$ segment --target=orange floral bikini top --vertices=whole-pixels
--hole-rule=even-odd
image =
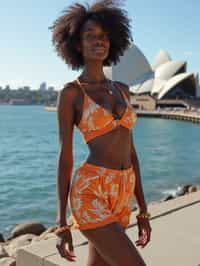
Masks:
[[[129,129],[131,129],[135,123],[137,118],[137,115],[134,109],[130,103],[127,97],[123,91],[122,92],[124,98],[126,103],[126,109],[123,114],[121,118],[116,119],[111,112],[102,107],[98,104],[90,97],[86,94],[79,80],[77,78],[77,82],[83,92],[84,96],[83,104],[83,108],[81,120],[77,126],[81,132],[85,143],[96,137],[104,134],[112,130],[120,125]]]

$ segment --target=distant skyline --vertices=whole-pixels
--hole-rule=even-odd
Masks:
[[[21,86],[29,86],[33,89],[38,89],[42,82],[46,82],[48,86],[54,86],[56,90],[60,90],[65,83],[75,78],[81,72],[73,71],[57,55],[51,42],[52,34],[48,27],[52,25],[56,18],[61,15],[61,11],[76,1],[66,0],[55,1],[23,0],[9,0],[1,2],[0,17],[0,30],[1,34],[0,51],[1,64],[0,65],[0,86],[4,87],[9,84],[11,88],[16,89]],[[148,61],[152,64],[154,58],[161,48],[169,53],[173,60],[186,60],[188,64],[187,67],[187,72],[200,72],[200,56],[199,49],[200,37],[199,32],[200,18],[199,14],[200,6],[200,1],[194,0],[189,1],[177,0],[175,6],[173,0],[163,1],[159,0],[149,1],[144,0],[136,1],[128,0],[123,2],[125,3],[125,8],[128,12],[129,16],[132,20],[132,29],[134,42],[146,57]],[[86,1],[77,1],[84,4]],[[94,1],[88,1],[90,3]]]

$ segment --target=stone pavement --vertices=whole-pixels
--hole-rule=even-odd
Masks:
[[[150,223],[151,223],[152,231],[151,240],[144,249],[138,247],[137,249],[144,259],[148,266],[200,266],[200,190],[165,202],[148,204],[148,208],[152,216]],[[85,266],[87,258],[87,240],[77,231],[72,231],[77,259],[77,262],[68,262],[58,254],[55,244],[56,239],[43,240],[20,249],[17,256],[17,266],[65,266],[69,265],[76,266]],[[129,237],[134,243],[138,238],[138,231],[135,216],[137,211],[132,213],[130,226],[126,231]]]

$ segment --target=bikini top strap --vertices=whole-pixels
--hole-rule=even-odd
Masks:
[[[117,82],[114,82],[114,86],[115,84],[118,89],[122,94],[127,104],[128,102],[129,104],[129,100],[126,94],[123,90],[121,90]]]
[[[84,95],[86,94],[84,89],[82,85],[81,84],[81,83],[77,77],[76,81],[82,91]]]

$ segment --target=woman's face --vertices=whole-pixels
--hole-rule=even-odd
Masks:
[[[101,26],[94,21],[93,20],[89,20],[83,25],[80,38],[81,40],[79,46],[79,50],[80,50],[84,60],[84,62],[91,61],[104,61],[107,57],[109,53],[110,43],[108,33],[103,30]]]

